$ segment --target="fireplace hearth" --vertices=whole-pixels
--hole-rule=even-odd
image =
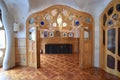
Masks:
[[[48,54],[71,54],[72,52],[72,44],[45,44],[45,53]]]

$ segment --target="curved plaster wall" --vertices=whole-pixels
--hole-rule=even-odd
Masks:
[[[15,66],[15,59],[14,44],[14,35],[12,30],[13,20],[14,22],[13,18],[14,19],[9,13],[5,3],[3,0],[0,0],[0,8],[2,12],[2,18],[5,30],[6,34],[6,51],[5,56],[3,62],[3,68],[4,70],[9,69]]]

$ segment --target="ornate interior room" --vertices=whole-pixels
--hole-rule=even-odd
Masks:
[[[25,1],[19,0],[0,0],[0,80],[120,80],[120,40],[120,0],[90,0],[86,1],[82,0],[23,0]]]

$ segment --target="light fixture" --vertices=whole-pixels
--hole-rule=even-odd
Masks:
[[[18,23],[14,23],[13,27],[13,31],[16,32],[18,32],[20,29],[20,25]]]
[[[60,26],[62,22],[62,18],[60,14],[57,19],[58,26],[59,24]]]
[[[61,31],[62,27],[62,16],[59,14],[57,18],[57,22],[59,26],[58,26]]]

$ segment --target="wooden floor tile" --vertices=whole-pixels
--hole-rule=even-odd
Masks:
[[[76,53],[72,54],[66,54],[68,55],[64,54],[41,54],[41,68],[37,69],[32,68],[28,67],[20,67],[20,66],[10,70],[4,71],[3,71],[1,67],[0,71],[0,80],[120,80],[120,78],[117,77],[107,73],[102,70],[98,68],[93,67],[95,68],[83,69],[85,70],[80,69],[78,62],[78,54],[74,54]]]

